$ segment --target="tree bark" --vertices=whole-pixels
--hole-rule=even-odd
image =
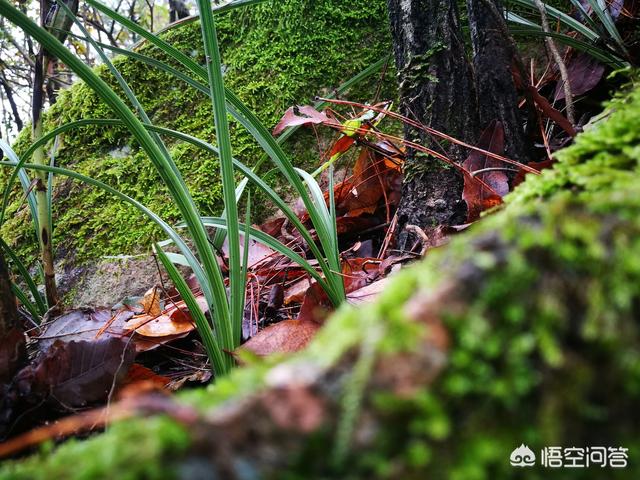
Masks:
[[[174,22],[183,18],[190,16],[190,12],[188,7],[183,0],[169,0],[170,18],[170,22]]]
[[[13,96],[13,90],[6,79],[6,78],[0,76],[0,83],[4,89],[7,100],[9,102],[12,112],[14,122],[17,128],[18,132],[22,130],[23,126],[23,122],[20,116],[19,111],[17,105]]]
[[[25,339],[18,318],[16,303],[15,297],[12,290],[7,266],[4,259],[2,252],[0,252],[0,384],[6,383],[12,378],[14,374],[26,361],[26,354]]]
[[[514,43],[508,32],[506,24],[502,16],[502,0],[467,0],[467,4],[473,52],[473,61],[478,99],[478,109],[481,129],[486,128],[492,120],[499,120],[504,127],[506,156],[524,163],[530,159],[531,146],[523,127],[524,119],[518,105],[519,96],[513,79],[512,66],[522,66]]]
[[[471,67],[466,58],[464,43],[461,36],[457,3],[452,0],[388,0],[389,12],[399,84],[400,110],[402,114],[463,141],[474,143],[478,136],[477,102]],[[461,197],[464,179],[457,170],[435,159],[409,151],[404,167],[405,179],[398,214],[397,246],[401,249],[411,249],[411,234],[404,229],[408,225],[417,225],[429,235],[438,225],[450,225],[464,222],[466,208]],[[463,149],[455,145],[446,145],[426,133],[405,125],[405,137],[446,154],[453,161],[461,163],[466,155]]]

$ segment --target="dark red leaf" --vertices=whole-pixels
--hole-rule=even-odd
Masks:
[[[509,190],[508,179],[504,171],[495,170],[485,172],[472,176],[475,172],[490,168],[501,168],[506,166],[500,161],[474,150],[470,154],[462,165],[465,170],[464,181],[464,188],[462,197],[468,205],[468,222],[476,220],[482,211],[501,203],[501,199]],[[504,147],[504,131],[501,123],[494,120],[483,132],[478,143],[478,148],[497,154],[502,154]]]
[[[16,377],[22,395],[32,395],[36,398],[53,401],[64,407],[79,407],[93,402],[105,400],[111,388],[124,378],[135,357],[135,350],[126,339],[105,338],[97,341],[64,342],[57,340],[36,363],[21,370]]]
[[[570,58],[568,62],[567,69],[568,77],[572,95],[581,95],[591,90],[599,83],[603,76],[605,70],[605,66],[597,61],[593,56],[581,52]],[[563,100],[565,97],[563,85],[564,82],[560,79],[557,84],[553,98],[557,100]]]
[[[260,356],[264,356],[276,353],[284,353],[295,352],[303,349],[314,336],[321,326],[320,324],[313,322],[308,322],[300,320],[286,320],[270,326],[261,331],[245,343],[241,348]]]
[[[540,109],[548,118],[552,120],[566,132],[570,136],[574,137],[577,133],[570,121],[560,112],[551,106],[551,105],[546,98],[542,96],[534,86],[529,86],[528,89],[531,94],[534,101]]]

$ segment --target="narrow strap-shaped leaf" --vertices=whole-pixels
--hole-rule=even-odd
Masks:
[[[231,368],[232,364],[231,358],[221,350],[219,343],[216,341],[214,333],[209,322],[200,308],[191,290],[180,273],[159,245],[155,245],[154,250],[172,282],[189,310],[191,316],[195,323],[208,355],[213,364],[214,372],[218,375],[226,373]]]

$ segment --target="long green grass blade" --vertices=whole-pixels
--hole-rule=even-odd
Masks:
[[[184,301],[195,323],[209,357],[213,363],[214,371],[218,375],[227,372],[229,361],[229,356],[222,351],[220,347],[220,342],[216,341],[215,336],[210,324],[201,310],[191,290],[180,273],[159,245],[155,245],[154,250],[172,282]]]
[[[329,266],[310,233],[304,226],[288,204],[267,184],[251,169],[241,162],[234,160],[234,166],[254,185],[263,191],[285,215],[307,243],[324,274],[328,278],[335,274],[335,267]],[[117,119],[86,119],[64,124],[44,135],[38,142],[46,142],[54,137],[72,129],[90,125],[123,125],[122,121]],[[218,148],[200,139],[187,134],[166,128],[149,125],[144,125],[149,129],[161,134],[165,134],[186,142],[203,149],[218,156]],[[326,291],[331,300],[336,306],[342,301],[340,295],[331,287]],[[19,167],[23,166],[29,157],[29,151],[38,147],[33,143],[20,159]]]
[[[244,307],[243,296],[245,286],[242,280],[241,257],[238,224],[238,216],[235,192],[236,188],[234,174],[232,151],[225,98],[225,88],[222,73],[222,63],[218,44],[216,27],[210,0],[197,0],[201,23],[201,28],[206,58],[206,65],[214,116],[216,139],[218,146],[225,210],[229,225],[227,233],[229,248],[229,260],[230,308],[229,329],[233,336],[228,338],[226,344],[234,348],[240,345],[241,338],[241,327]]]
[[[31,316],[39,322],[41,315],[38,310],[36,306],[29,298],[26,294],[19,286],[14,283],[11,283],[11,288],[13,292],[16,297],[23,305],[27,310]]]
[[[18,272],[27,286],[34,300],[39,315],[36,317],[40,317],[46,313],[47,308],[34,280],[29,273],[27,268],[10,246],[0,237],[0,247],[8,258],[12,266],[15,267]]]
[[[549,36],[564,44],[590,55],[604,64],[616,69],[624,68],[629,66],[628,62],[608,51],[579,40],[565,34],[553,32],[544,32],[541,28],[522,26],[510,26],[510,32],[515,35],[526,35],[544,37]]]
[[[39,232],[39,225],[37,211],[37,202],[35,194],[33,191],[30,178],[22,168],[17,168],[9,179],[3,193],[3,198],[2,209],[0,213],[0,226],[4,223],[5,214],[13,184],[15,179],[19,179],[26,196],[27,203],[29,207],[34,226],[36,238],[38,238]],[[0,148],[10,160],[18,163],[18,156],[12,148],[7,142],[0,138]]]
[[[313,204],[294,168],[281,147],[252,111],[246,107],[234,93],[226,88],[225,93],[227,104],[227,110],[235,119],[249,131],[285,177],[293,186],[305,205],[310,216],[311,222],[315,227],[324,252],[328,251],[332,245],[326,241],[331,237],[325,230],[320,214],[313,209]],[[91,4],[110,17],[148,40],[154,45],[187,68],[203,80],[208,81],[209,74],[192,59],[153,34],[145,30],[129,20],[94,0],[86,0]],[[343,289],[338,289],[337,293],[343,301],[345,297]]]
[[[614,21],[609,12],[606,2],[603,0],[587,0],[592,9],[603,25],[611,39],[616,43],[618,48],[626,55],[628,55],[625,44],[617,28]]]
[[[591,41],[596,41],[599,39],[600,35],[569,15],[549,5],[545,5],[545,8],[547,15],[558,20],[567,27],[581,34]],[[531,9],[537,12],[538,11],[537,6],[534,0],[513,0],[514,4],[520,5]]]

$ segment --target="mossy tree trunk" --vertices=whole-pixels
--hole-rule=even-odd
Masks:
[[[476,96],[473,80],[472,69],[466,58],[464,42],[461,33],[457,2],[450,0],[389,0],[388,5],[398,78],[401,114],[462,140],[473,143],[478,137],[478,120],[476,114]],[[409,150],[405,166],[405,180],[398,212],[398,246],[402,249],[411,249],[410,240],[405,229],[406,225],[415,225],[423,229],[428,234],[433,227],[461,223],[465,221],[465,207],[461,197],[463,180],[459,172],[437,160]],[[463,162],[465,151],[456,145],[446,145],[422,131],[406,125],[405,137],[441,152],[457,163]]]
[[[480,132],[494,120],[501,121],[505,132],[507,155],[522,162],[528,161],[530,154],[530,143],[522,127],[523,123],[518,105],[518,94],[511,70],[512,64],[522,69],[516,49],[500,13],[502,7],[500,0],[467,0],[474,59],[472,68],[468,61],[462,36],[456,2],[449,0],[388,0],[389,12],[398,76],[401,113],[411,118],[460,140],[473,144],[477,142]],[[462,199],[463,179],[461,174],[452,166],[409,150],[405,166],[405,179],[398,215],[397,241],[400,249],[411,249],[412,245],[406,227],[411,224],[422,228],[428,236],[437,226],[460,224],[466,222],[466,207]],[[405,137],[442,153],[456,163],[461,163],[468,154],[465,149],[439,140],[420,130],[406,125]]]
[[[518,104],[518,95],[511,68],[522,69],[522,63],[513,41],[508,32],[506,23],[501,14],[502,8],[502,0],[467,0],[467,7],[473,51],[473,61],[478,99],[478,110],[481,130],[485,128],[494,120],[500,121],[503,126],[505,135],[505,155],[526,164],[531,154],[531,146],[523,128],[523,121]],[[519,72],[525,81],[524,72]],[[535,118],[530,123],[535,125]]]

